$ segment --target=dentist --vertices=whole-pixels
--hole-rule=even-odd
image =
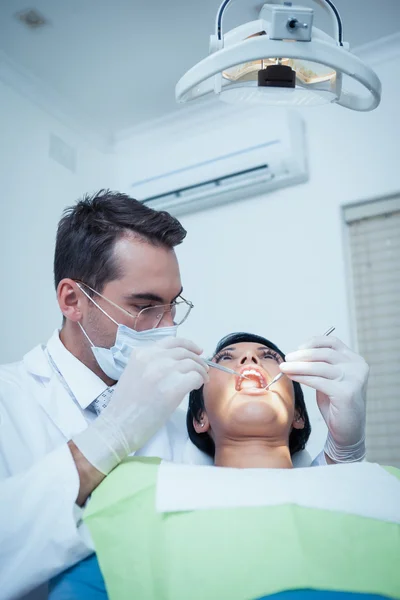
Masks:
[[[63,318],[61,331],[56,330],[46,345],[39,345],[24,356],[21,362],[0,367],[0,591],[0,598],[9,600],[20,597],[89,555],[93,550],[90,538],[81,521],[82,511],[88,497],[110,471],[132,452],[180,462],[187,460],[189,446],[184,416],[175,411],[186,395],[208,381],[208,367],[201,358],[201,350],[193,342],[175,337],[176,329],[189,315],[193,305],[183,297],[179,268],[174,250],[187,234],[178,221],[167,213],[155,211],[123,194],[101,191],[91,197],[86,197],[64,213],[58,227],[55,252],[54,273],[57,298]],[[365,394],[368,369],[364,361],[337,340],[316,338],[284,363],[286,375],[317,390],[317,400],[329,430],[327,444],[316,463],[356,461],[364,458]]]

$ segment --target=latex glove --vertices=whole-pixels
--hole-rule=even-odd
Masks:
[[[167,420],[189,392],[200,387],[208,381],[208,367],[200,357],[202,351],[191,341],[171,337],[141,348],[133,349],[130,359],[117,385],[110,403],[87,429],[71,439],[89,462],[101,472],[106,475],[127,456],[144,445]]]
[[[353,462],[362,460],[365,456],[366,391],[369,371],[369,367],[363,358],[351,350],[340,339],[330,336],[320,336],[313,338],[300,347],[298,351],[286,355],[286,362],[281,364],[281,371],[291,379],[315,389],[318,406],[329,430],[328,437],[324,450],[327,455],[335,462]]]

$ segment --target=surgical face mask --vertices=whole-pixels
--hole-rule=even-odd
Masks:
[[[82,288],[78,283],[77,285],[81,290],[101,312],[117,325],[117,331],[114,345],[110,348],[106,348],[95,346],[80,323],[78,323],[83,333],[91,345],[91,348],[97,362],[104,373],[112,379],[118,381],[128,362],[133,348],[141,347],[168,337],[176,337],[177,331],[177,326],[161,327],[138,332],[124,325],[118,323],[103,310]]]

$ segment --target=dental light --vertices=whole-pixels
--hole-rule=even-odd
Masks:
[[[243,101],[250,103],[286,106],[309,106],[332,102],[353,110],[368,111],[375,109],[380,103],[381,83],[374,71],[349,51],[349,45],[343,41],[341,17],[331,0],[314,0],[330,11],[334,25],[334,38],[313,26],[313,9],[294,5],[290,2],[264,4],[257,20],[246,23],[226,33],[223,30],[223,17],[232,0],[224,0],[219,8],[216,19],[215,34],[210,36],[210,55],[191,68],[176,85],[176,101],[185,102],[213,93],[217,94],[221,100],[231,103]],[[343,89],[343,76],[348,76],[358,84],[357,93]]]

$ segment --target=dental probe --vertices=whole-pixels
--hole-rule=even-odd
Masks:
[[[274,384],[282,377],[283,377],[284,373],[280,372],[277,376],[276,375],[273,379],[264,389],[268,389]],[[335,329],[335,327],[331,327],[322,335],[327,336],[329,336]]]
[[[223,366],[210,360],[204,359],[205,361],[209,366],[227,373],[232,374],[239,377],[247,379],[251,379],[250,378],[239,373],[229,368]]]

